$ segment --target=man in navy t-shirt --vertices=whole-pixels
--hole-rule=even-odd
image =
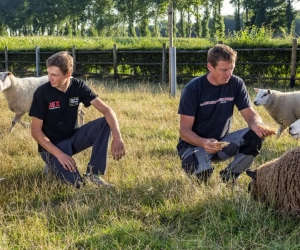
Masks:
[[[117,118],[115,112],[105,103],[82,81],[71,77],[73,69],[73,58],[67,52],[63,51],[53,55],[47,59],[46,63],[49,81],[37,89],[34,94],[32,103],[29,114],[32,118],[31,129],[32,136],[38,143],[38,150],[47,167],[52,172],[65,183],[72,184],[79,189],[85,182],[83,178],[78,171],[77,164],[71,156],[92,146],[92,154],[86,170],[86,177],[92,182],[98,185],[105,186],[111,186],[113,185],[103,180],[99,175],[105,173],[107,160],[107,152],[110,135],[112,135],[111,151],[114,160],[120,160],[125,154],[124,144],[121,135]],[[105,116],[88,123],[78,128],[77,124],[78,114],[78,106],[81,102],[87,107],[92,105]]]
[[[236,180],[243,171],[250,167],[253,162],[255,157],[259,154],[262,144],[264,138],[274,132],[258,127],[257,124],[262,122],[261,118],[254,110],[251,106],[251,102],[243,80],[233,74],[237,53],[231,48],[222,44],[217,44],[208,51],[207,63],[208,73],[202,76],[192,79],[185,87],[182,92],[178,112],[180,116],[180,137],[177,147],[178,153],[182,161],[182,166],[186,173],[195,175],[201,180],[207,181],[213,171],[212,162],[218,162],[234,157],[233,161],[223,170],[220,173],[222,179],[225,183],[230,180]],[[235,105],[247,123],[248,127],[229,134]],[[225,147],[220,146],[217,142],[229,142],[229,145]]]

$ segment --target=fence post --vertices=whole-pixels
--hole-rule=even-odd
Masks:
[[[166,75],[166,43],[163,43],[162,54],[162,83],[163,83],[167,82],[165,81]]]
[[[291,65],[291,73],[290,84],[290,88],[293,88],[295,85],[296,68],[297,60],[297,39],[295,38],[293,39],[292,48]]]
[[[8,48],[9,47],[5,46],[5,71],[8,71]]]
[[[36,46],[36,77],[39,77],[40,75],[40,47],[38,46]]]
[[[73,45],[72,47],[72,51],[73,63],[73,75],[76,71],[76,46]]]
[[[176,62],[176,49],[177,48],[173,47],[171,48],[170,49],[170,55],[171,63],[170,61],[171,69],[171,96],[174,97],[176,96],[177,77]]]
[[[169,5],[168,10],[168,23],[169,41],[169,87],[171,93],[171,91],[171,58],[171,49],[173,46],[173,20],[173,6],[172,1]]]
[[[117,46],[115,43],[113,46],[113,65],[114,75],[114,79],[118,79],[118,70],[117,66],[118,68],[117,52]]]

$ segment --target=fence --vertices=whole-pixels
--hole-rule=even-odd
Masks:
[[[169,51],[164,43],[161,50],[144,51],[136,50],[118,50],[116,43],[110,51],[83,51],[77,50],[73,45],[71,53],[74,59],[74,67],[73,71],[76,76],[101,78],[108,77],[114,78],[139,77],[151,79],[164,83],[169,81]],[[238,53],[238,60],[236,64],[235,73],[240,76],[245,80],[258,79],[264,80],[269,79],[277,81],[280,80],[290,81],[291,88],[295,85],[295,81],[299,79],[296,70],[299,63],[297,59],[300,51],[297,47],[297,39],[294,39],[291,48],[275,48],[235,49]],[[4,52],[0,54],[0,70],[10,71],[19,76],[38,76],[46,74],[46,67],[45,63],[46,59],[58,51],[44,51],[37,47],[32,51],[19,52],[17,51],[9,51],[6,46]],[[185,51],[176,49],[176,56],[177,82],[185,81],[199,75],[207,72],[206,63],[207,50],[189,51]]]

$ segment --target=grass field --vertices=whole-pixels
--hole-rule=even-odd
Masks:
[[[126,148],[126,157],[119,161],[113,161],[109,154],[108,170],[105,179],[117,186],[112,189],[99,188],[89,184],[80,190],[58,183],[52,178],[43,175],[43,163],[37,152],[37,145],[30,135],[30,131],[17,124],[11,134],[7,133],[13,114],[8,109],[3,94],[0,95],[0,160],[1,164],[0,176],[5,178],[0,184],[0,250],[17,249],[133,249],[292,249],[300,249],[299,222],[287,217],[280,216],[260,203],[252,200],[247,192],[247,186],[250,180],[244,173],[235,189],[222,183],[217,173],[229,163],[216,164],[214,173],[207,186],[197,184],[195,180],[187,178],[182,169],[176,150],[178,137],[179,119],[177,112],[180,93],[180,87],[175,98],[170,98],[167,86],[143,84],[107,83],[93,81],[88,83],[117,113]],[[298,143],[285,131],[279,139],[273,137],[267,138],[261,152],[252,166],[253,170],[263,163],[279,156],[289,149],[297,147]],[[82,173],[85,169],[91,150],[87,150],[75,157]],[[247,126],[241,116],[236,112],[233,126],[234,130]],[[266,123],[276,125],[262,107],[255,107]],[[99,113],[92,108],[86,109],[86,121],[99,117]],[[253,99],[255,94],[250,85],[249,90]],[[31,121],[27,115],[24,120]]]

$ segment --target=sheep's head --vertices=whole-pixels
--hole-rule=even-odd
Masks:
[[[12,73],[10,72],[0,72],[0,92],[10,87],[11,85],[11,81],[9,77]]]
[[[257,94],[254,100],[254,105],[258,106],[263,105],[265,105],[267,102],[269,98],[272,93],[273,92],[269,89],[260,89],[254,88],[254,89],[257,93]]]
[[[289,133],[293,138],[298,139],[300,138],[300,119],[290,125],[289,129]]]
[[[247,169],[246,172],[247,175],[252,178],[252,179],[249,184],[248,187],[248,191],[255,200],[257,200],[257,195],[256,180],[256,176],[257,172],[258,171],[254,170]]]

